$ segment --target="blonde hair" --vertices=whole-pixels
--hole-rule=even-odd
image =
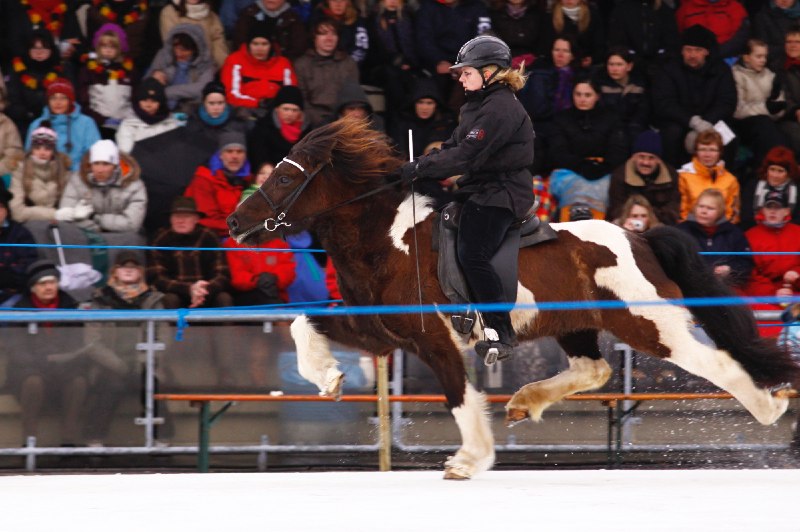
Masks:
[[[726,215],[726,202],[723,193],[719,189],[711,188],[707,188],[700,193],[696,200],[692,210],[694,211],[701,199],[706,198],[714,200],[717,204],[717,209],[720,214],[720,218]]]
[[[497,72],[493,79],[497,82],[507,85],[512,91],[516,92],[522,89],[526,82],[528,77],[525,73],[525,66],[523,62],[518,69],[506,68],[501,69],[496,65],[490,65],[481,69],[482,70],[488,69],[493,72],[497,71]]]
[[[556,0],[556,1],[552,9],[552,21],[556,34],[561,34],[564,29],[564,14],[562,10],[563,6],[561,0]],[[581,0],[579,7],[578,26],[579,33],[585,32],[588,28],[591,21],[591,16],[589,7],[586,0]]]
[[[117,59],[121,56],[122,52],[122,47],[121,42],[119,36],[116,32],[112,31],[107,31],[100,36],[97,41],[97,45],[95,51],[99,54],[100,47],[106,44],[110,44],[114,46],[117,51],[117,55],[115,59]]]
[[[379,23],[382,30],[388,30],[388,25],[386,21],[382,15],[386,11],[385,2],[382,0],[377,2],[376,6]],[[404,0],[397,0],[397,4],[398,3],[396,12],[397,14],[397,20],[401,21],[403,18]]]
[[[631,194],[623,205],[620,216],[614,222],[616,225],[623,226],[626,219],[630,217],[633,207],[638,206],[645,208],[648,213],[648,225],[646,229],[650,229],[662,225],[657,216],[652,205],[647,199],[647,198],[639,194]]]

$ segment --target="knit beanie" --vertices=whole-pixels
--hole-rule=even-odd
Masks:
[[[255,20],[248,29],[246,42],[249,43],[255,38],[260,37],[264,38],[272,42],[272,38],[270,29],[269,24],[265,21]]]
[[[105,139],[96,142],[90,147],[89,163],[103,162],[115,165],[119,165],[119,150],[116,144],[110,140]]]
[[[633,145],[632,153],[646,153],[662,157],[662,143],[659,133],[652,130],[645,130],[637,136]]]
[[[95,33],[93,37],[92,45],[95,50],[97,49],[100,38],[105,35],[111,33],[115,34],[119,41],[121,53],[127,53],[129,50],[127,36],[123,28],[116,24],[112,23],[105,23]]]
[[[303,96],[299,88],[295,86],[287,85],[282,87],[281,87],[272,102],[273,107],[277,107],[283,104],[290,104],[297,105],[300,109],[304,108]]]
[[[151,77],[141,81],[134,91],[133,96],[133,109],[135,114],[144,122],[151,125],[164,120],[169,116],[169,109],[164,86],[161,82]],[[152,99],[159,102],[159,110],[153,115],[148,115],[143,112],[138,104],[141,100]]]
[[[238,147],[246,150],[246,140],[244,134],[236,131],[225,131],[219,135],[219,143],[218,147],[220,152],[228,148],[233,148]]]
[[[71,105],[75,103],[75,93],[73,85],[68,79],[59,77],[54,80],[47,88],[46,94],[47,100],[56,94],[64,94],[69,100]]]
[[[52,129],[51,124],[48,120],[43,120],[39,125],[31,134],[31,146],[33,147],[40,146],[49,148],[55,150],[57,143],[57,135],[56,131]]]
[[[686,29],[681,35],[681,46],[691,46],[703,48],[709,51],[714,49],[716,45],[716,38],[715,34],[705,27],[699,24],[695,24]]]
[[[202,91],[202,96],[203,102],[208,95],[217,93],[222,95],[226,98],[226,90],[224,85],[218,81],[211,81],[205,85]]]
[[[32,287],[40,281],[46,278],[53,278],[60,280],[61,275],[53,262],[46,259],[34,261],[26,270],[27,278],[27,287]]]

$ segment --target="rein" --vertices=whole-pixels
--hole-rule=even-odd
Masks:
[[[299,163],[287,158],[283,158],[280,164],[285,162],[294,166],[302,172],[305,177],[305,181],[279,204],[275,204],[263,189],[262,187],[257,188],[260,196],[264,198],[272,210],[276,212],[281,211],[276,218],[268,218],[264,220],[263,225],[264,229],[269,232],[273,232],[281,226],[289,227],[293,224],[283,221],[283,220],[291,207],[311,181],[330,161],[322,163],[317,169],[310,173],[305,170]],[[396,185],[393,181],[382,185],[365,193],[359,195],[331,206],[302,218],[297,221],[303,221],[313,217],[319,216],[360,200],[364,199]]]

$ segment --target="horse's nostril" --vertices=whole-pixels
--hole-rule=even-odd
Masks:
[[[229,215],[227,222],[230,229],[235,230],[233,231],[238,230],[239,224],[239,223],[235,215],[231,215],[230,217]]]

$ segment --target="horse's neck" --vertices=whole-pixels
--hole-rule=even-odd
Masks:
[[[367,205],[355,214],[346,213],[336,216],[317,229],[317,236],[333,261],[341,280],[351,286],[377,280],[378,272],[391,272],[390,256],[398,252],[397,240],[402,238],[406,231],[412,227],[412,212],[418,221],[428,216],[432,211],[426,199],[417,197],[413,205],[410,197],[382,197]]]

